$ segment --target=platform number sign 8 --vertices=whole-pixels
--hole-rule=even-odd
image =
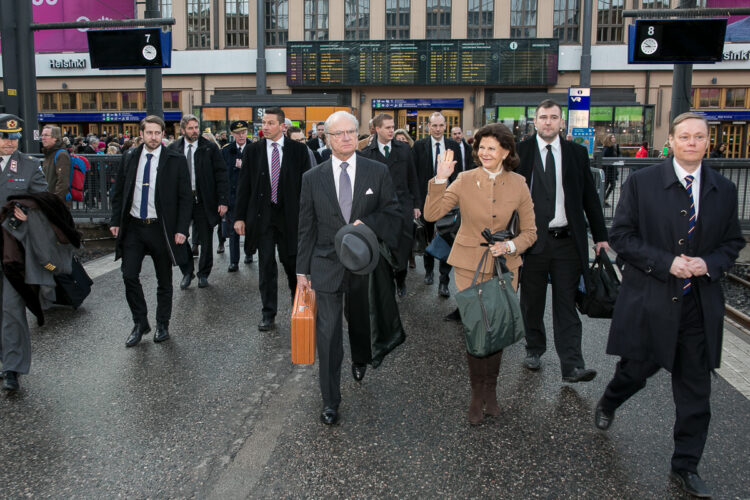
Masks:
[[[661,26],[650,25],[646,25],[642,40],[640,44],[640,50],[643,55],[653,55],[659,50],[661,37]]]

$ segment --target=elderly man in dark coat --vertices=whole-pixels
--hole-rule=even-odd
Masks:
[[[683,490],[700,497],[711,497],[708,489],[696,471],[706,440],[710,418],[710,374],[720,363],[723,328],[724,300],[719,280],[726,275],[745,243],[739,225],[736,187],[719,173],[701,164],[708,145],[708,126],[704,117],[692,113],[685,113],[676,117],[670,129],[669,138],[675,157],[631,174],[624,186],[609,238],[623,267],[623,279],[611,326],[607,353],[620,356],[615,373],[596,409],[595,425],[603,431],[610,427],[618,407],[645,386],[647,379],[662,368],[671,372],[673,394],[676,410],[674,433],[675,448],[671,463],[671,477]]]

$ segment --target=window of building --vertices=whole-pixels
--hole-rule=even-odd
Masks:
[[[328,40],[328,0],[305,0],[304,4],[305,8],[305,41]]]
[[[597,43],[622,43],[624,27],[623,18],[624,0],[598,0],[597,5]]]
[[[427,0],[426,5],[426,39],[451,39],[451,0]]]
[[[580,11],[580,0],[554,0],[553,37],[564,43],[579,43]]]
[[[122,103],[121,108],[125,111],[136,110],[141,109],[139,103],[139,92],[122,92]]]
[[[101,110],[119,110],[118,100],[119,92],[100,92],[101,102]]]
[[[226,38],[225,43],[225,47],[248,47],[249,39],[249,4],[248,0],[226,0],[225,27]]]
[[[80,98],[80,110],[94,110],[98,109],[97,100],[97,92],[82,92],[79,94]]]
[[[512,0],[511,5],[511,38],[536,38],[537,11],[537,0]]]
[[[493,38],[494,14],[494,0],[468,0],[467,38],[472,39]]]
[[[746,88],[728,88],[726,90],[725,107],[730,108],[744,108],[745,106]]]
[[[410,0],[386,0],[386,39],[391,40],[408,40],[410,37]]]
[[[160,12],[162,17],[166,18],[173,17],[172,8],[172,0],[160,0]]]
[[[77,110],[77,94],[74,92],[64,92],[60,94],[60,110]]]
[[[345,0],[345,40],[369,40],[369,24],[370,0]]]
[[[55,111],[59,109],[59,97],[57,93],[40,93],[39,96],[39,107],[40,111]]]
[[[701,108],[715,107],[719,107],[720,103],[720,99],[721,89],[715,88],[702,88],[698,89],[699,95],[699,100],[698,107]]]
[[[642,0],[642,9],[670,9],[670,0]],[[637,0],[636,1],[635,6],[637,6]],[[698,6],[700,5],[695,5]]]
[[[166,110],[180,109],[180,91],[163,91],[163,109]]]
[[[288,39],[288,0],[265,0],[265,42],[267,47],[281,47],[285,46]]]
[[[187,49],[199,49],[210,48],[210,0],[187,0]]]

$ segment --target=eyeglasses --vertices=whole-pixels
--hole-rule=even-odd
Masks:
[[[328,135],[338,138],[342,137],[351,136],[356,137],[357,132],[356,128],[351,130],[339,131],[333,132],[329,132]]]

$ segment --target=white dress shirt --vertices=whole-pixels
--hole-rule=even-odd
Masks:
[[[381,143],[378,139],[377,144],[380,152],[384,157],[386,156],[385,151],[385,149],[386,145],[389,149],[389,154],[393,152],[392,145],[392,141],[387,141],[389,142],[385,144]]]
[[[673,164],[675,173],[682,186],[686,187],[687,183],[685,179],[686,176],[691,175],[694,177],[692,185],[692,190],[696,220],[698,221],[700,192],[700,184],[702,164],[696,171],[692,173],[687,172],[678,162],[674,157],[673,159]]]
[[[335,188],[338,202],[339,194],[339,178],[341,174],[341,163],[344,161],[348,164],[346,171],[350,179],[351,185],[353,190],[355,185],[356,167],[356,160],[357,156],[355,152],[348,160],[339,160],[336,156],[331,156],[332,162],[332,166]],[[353,196],[352,192],[352,201],[354,201]]]
[[[283,154],[284,138],[283,133],[277,141],[271,141],[270,139],[266,139],[267,157],[268,162],[268,166],[269,178],[272,178],[272,163],[273,145],[274,143],[278,145],[279,163],[280,169],[283,159]]]
[[[144,145],[139,161],[137,169],[133,200],[130,211],[130,215],[136,218],[140,218],[140,211],[143,185],[142,181],[148,153],[153,154],[151,160],[149,174],[150,173],[148,195],[148,218],[157,218],[157,214],[155,206],[155,194],[157,177],[157,173],[160,155],[162,149],[162,145],[150,153]]]
[[[198,141],[190,143],[185,137],[184,145],[184,149],[183,153],[187,159],[188,153],[188,145],[192,145],[192,148],[190,150],[190,154],[191,156],[189,165],[192,165],[192,169],[190,169],[191,187],[192,191],[196,191],[195,174],[195,161],[194,154],[195,156],[195,151],[198,145]]]
[[[434,137],[430,136],[431,144],[431,150],[432,164],[433,174],[437,173],[436,172],[436,161],[435,152],[436,148],[435,145],[440,142],[440,154],[444,154],[446,151],[444,138],[441,138],[438,142]]]
[[[556,136],[554,140],[551,144],[553,157],[555,161],[555,177],[556,181],[555,198],[555,210],[553,219],[549,223],[549,228],[561,228],[567,226],[568,222],[565,210],[565,196],[562,183],[562,167],[561,144],[559,136]],[[548,143],[546,142],[537,134],[537,143],[542,161],[542,165],[546,168],[547,148]]]

